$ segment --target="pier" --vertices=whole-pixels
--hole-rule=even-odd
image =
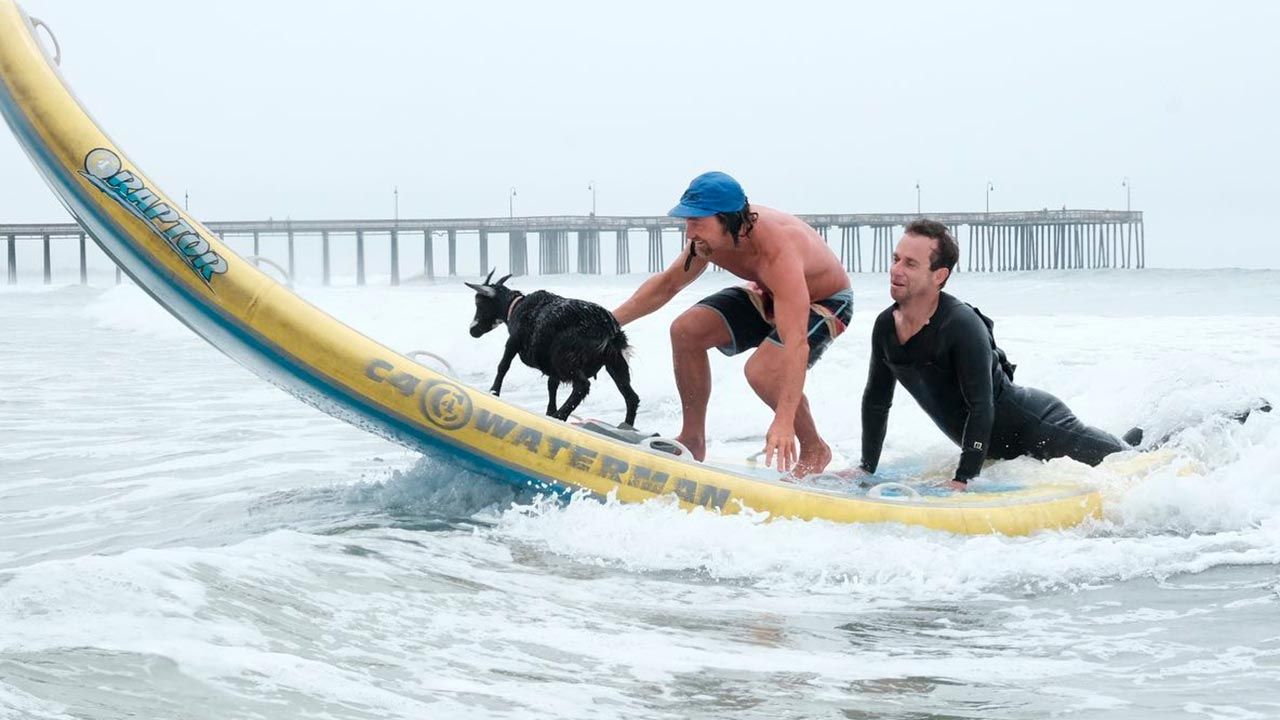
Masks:
[[[370,252],[386,258],[390,285],[415,276],[427,279],[487,273],[497,259],[489,255],[494,235],[506,240],[506,271],[515,275],[602,274],[601,237],[611,236],[615,243],[613,272],[631,274],[631,240],[647,241],[647,272],[658,272],[669,263],[663,239],[676,235],[683,245],[683,220],[664,216],[598,216],[590,215],[455,219],[230,221],[204,223],[223,242],[240,241],[247,252],[251,240],[251,258],[279,266],[296,279],[300,253],[319,254],[321,283],[333,284],[333,245],[339,240],[354,241],[355,285],[366,285]],[[897,240],[906,224],[923,217],[947,224],[961,247],[960,272],[988,272],[1145,267],[1145,236],[1141,211],[1083,210],[1064,209],[1016,212],[836,214],[799,215],[823,236],[849,272],[887,272]],[[0,224],[8,284],[19,283],[18,247],[39,243],[43,283],[53,283],[52,247],[78,242],[79,282],[88,283],[87,235],[77,223],[50,224]],[[421,267],[405,265],[400,252],[411,243],[422,245]],[[459,268],[460,245],[474,245],[475,267]],[[536,242],[536,265],[530,265],[529,247]],[[278,246],[283,239],[283,247],[264,255],[263,245]]]

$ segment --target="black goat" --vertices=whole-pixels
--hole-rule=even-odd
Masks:
[[[626,427],[633,426],[640,400],[631,386],[629,366],[625,354],[629,347],[626,336],[612,313],[597,304],[582,300],[564,298],[546,291],[536,291],[527,296],[504,285],[510,274],[491,284],[492,270],[483,284],[464,283],[476,292],[476,314],[470,326],[470,334],[477,339],[505,321],[508,327],[509,337],[490,392],[498,396],[513,358],[518,354],[524,364],[540,371],[548,377],[549,400],[547,414],[565,421],[588,394],[591,381],[603,367],[614,381],[626,402]],[[574,388],[562,407],[556,408],[557,391],[561,383],[572,383]]]

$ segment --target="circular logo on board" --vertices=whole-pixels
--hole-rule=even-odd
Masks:
[[[446,430],[458,430],[470,421],[473,410],[472,403],[466,392],[460,387],[451,383],[442,381],[428,384],[419,397],[420,408],[425,417],[434,424]]]
[[[85,169],[88,174],[103,180],[113,177],[121,170],[122,165],[118,156],[110,150],[102,148],[98,148],[89,152],[85,159]]]

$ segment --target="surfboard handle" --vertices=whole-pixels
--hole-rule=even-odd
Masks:
[[[639,445],[647,449],[674,455],[682,459],[689,460],[693,460],[691,452],[688,448],[678,441],[674,439],[656,436],[645,438],[639,442]],[[667,446],[666,448],[654,446],[659,444]],[[672,453],[670,448],[673,448],[679,452]]]
[[[43,21],[35,17],[27,16],[33,30],[43,27],[50,38],[54,46],[54,64],[60,67],[62,58],[60,45],[51,27]]]
[[[458,376],[451,364],[443,357],[437,354],[423,350],[415,350],[406,354],[406,356],[418,363],[423,364],[418,357],[424,357],[433,359],[443,365],[448,375],[455,377]]]
[[[909,499],[914,500],[920,498],[920,493],[914,488],[906,484],[895,482],[885,482],[874,485],[867,493],[867,498],[880,499],[885,490],[896,490],[907,493],[908,498],[902,498],[895,496],[890,496],[884,499]]]
[[[292,280],[287,270],[279,264],[272,260],[263,256],[257,255],[252,255],[245,258],[257,266],[261,266],[265,265],[273,268],[283,276],[286,286],[292,288],[293,286]]]

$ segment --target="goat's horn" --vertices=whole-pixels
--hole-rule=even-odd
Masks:
[[[489,285],[493,275],[496,270],[496,268],[490,271],[487,276],[484,282],[485,285]]]
[[[497,281],[494,285],[500,286],[504,285],[505,281],[512,277],[512,274],[507,274]]]

